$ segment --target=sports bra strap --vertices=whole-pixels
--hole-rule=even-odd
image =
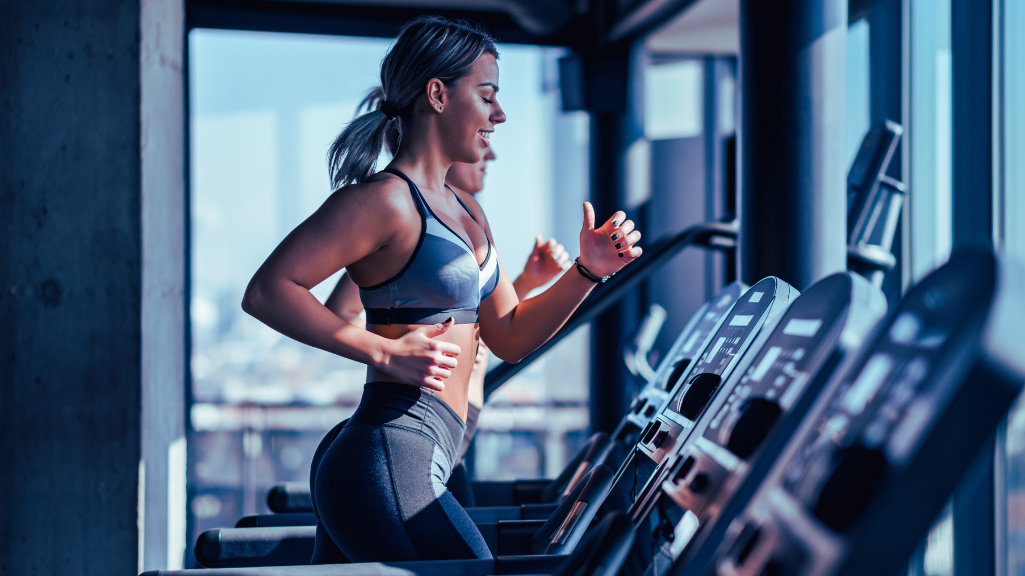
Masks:
[[[386,168],[381,171],[386,172],[397,176],[404,180],[408,185],[414,198],[414,200],[418,210],[425,219],[428,216],[429,212],[426,201],[423,197],[417,186],[412,181],[412,180],[399,170],[391,168]]]
[[[453,194],[455,198],[461,205],[471,217],[475,222],[479,223],[473,214],[465,203],[460,199],[458,194],[447,184],[444,186],[449,189]]]

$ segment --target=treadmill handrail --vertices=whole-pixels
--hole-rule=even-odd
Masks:
[[[638,284],[650,276],[687,246],[698,246],[710,249],[727,251],[735,248],[739,227],[736,220],[723,220],[695,225],[676,234],[664,236],[645,248],[644,253],[624,271],[603,284],[599,284],[577,309],[555,335],[515,365],[504,361],[486,374],[484,385],[485,402],[498,388],[578,328],[594,319],[609,308]]]

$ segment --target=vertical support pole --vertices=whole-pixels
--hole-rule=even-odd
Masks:
[[[993,247],[993,81],[993,0],[951,0],[951,35],[953,87],[953,250],[970,246]],[[992,576],[995,569],[994,463],[995,447],[992,439],[985,444],[953,496],[954,524],[954,576]]]
[[[992,136],[993,132],[992,15],[992,0],[952,0],[953,148],[953,249],[972,245],[992,247],[993,209]]]
[[[740,4],[740,59],[741,127],[739,134],[740,192],[740,257],[741,279],[751,284],[768,275],[775,275],[801,289],[826,275],[846,268],[845,228],[836,224],[845,221],[844,105],[846,32],[848,3],[844,0],[788,0],[777,2],[742,0]]]
[[[952,498],[953,514],[954,548],[954,576],[993,576],[995,555],[994,476],[995,434],[985,443],[959,484]]]
[[[728,98],[729,94],[723,94],[723,87],[731,82],[733,73],[729,61],[721,57],[706,56],[703,61],[703,135],[705,146],[705,221],[712,221],[722,218],[727,208],[727,139],[729,134],[724,132],[723,119],[733,117],[733,110],[724,110],[723,107],[733,107],[733,100]],[[706,263],[705,278],[705,298],[709,299],[717,293],[726,282],[728,264],[726,254],[710,251],[705,254]]]
[[[617,210],[626,208],[625,150],[629,141],[632,117],[627,110],[630,59],[626,49],[615,53],[587,58],[585,78],[588,108],[591,114],[590,145],[590,200],[594,205],[597,222],[603,222]],[[612,432],[629,405],[628,386],[631,376],[624,365],[620,351],[624,338],[628,337],[639,314],[639,297],[631,293],[599,316],[591,325],[591,339],[590,428],[594,431]]]
[[[886,120],[903,123],[903,67],[903,5],[901,0],[870,0],[867,11],[869,27],[870,121],[874,123]],[[895,268],[885,276],[882,288],[892,306],[900,300],[904,286],[904,224],[908,219],[905,214],[907,210],[907,200],[905,200],[892,248],[897,261]],[[908,141],[903,139],[889,166],[887,175],[902,182],[902,155]]]
[[[185,433],[187,341],[186,332],[186,287],[185,100],[184,59],[185,53],[184,0],[140,0],[140,89],[139,93],[141,229],[141,461],[144,466],[146,483],[140,483],[142,528],[139,562],[141,568],[182,568],[188,544],[186,540],[187,474],[187,446]]]

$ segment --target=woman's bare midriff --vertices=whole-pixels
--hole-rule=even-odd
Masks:
[[[433,339],[456,344],[461,348],[457,359],[457,367],[451,371],[451,376],[444,380],[445,388],[440,392],[432,391],[454,410],[465,422],[468,409],[468,387],[475,358],[479,332],[479,324],[458,324],[453,326],[445,333]],[[365,327],[369,331],[389,339],[397,339],[423,325],[376,325],[369,324]],[[367,382],[384,381],[405,383],[386,373],[368,366],[367,375]]]

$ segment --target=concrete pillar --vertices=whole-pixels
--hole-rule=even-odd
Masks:
[[[0,269],[0,494],[5,495],[0,521],[0,574],[136,574],[142,569],[180,565],[184,550],[185,476],[184,413],[185,353],[184,290],[185,268],[183,47],[184,17],[182,0],[56,2],[7,2],[0,5]]]
[[[742,0],[740,4],[740,71],[741,113],[739,137],[739,205],[741,220],[740,251],[741,280],[751,283],[772,274],[801,289],[822,277],[845,268],[845,196],[844,125],[845,49],[848,4],[845,0],[784,0],[777,2]]]

